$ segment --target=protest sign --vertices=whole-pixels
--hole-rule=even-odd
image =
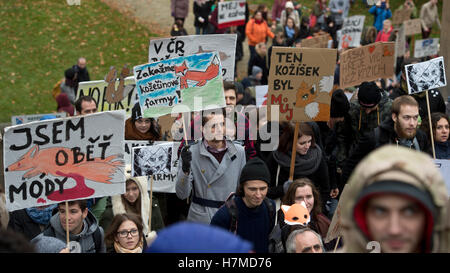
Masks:
[[[412,10],[413,9],[405,8],[403,7],[402,9],[398,9],[394,11],[393,20],[393,25],[400,25],[405,21],[409,20],[411,16]]]
[[[58,113],[38,114],[30,115],[12,116],[11,119],[11,123],[12,125],[16,125],[23,124],[35,121],[39,121],[43,116],[49,115],[53,115],[57,118],[63,118],[67,116],[67,113],[65,112],[58,112]]]
[[[365,16],[361,15],[356,15],[344,19],[344,21],[341,31],[340,29],[339,44],[338,49],[353,47],[359,47],[360,45],[361,35],[363,30],[364,24]]]
[[[180,36],[168,38],[150,40],[149,51],[149,63],[151,63],[168,59],[173,58],[208,52],[217,51],[219,55],[222,66],[222,75],[224,80],[233,81],[234,79],[235,55],[237,34],[212,34],[210,35],[200,35]]]
[[[308,39],[306,38],[301,40],[301,47],[314,48],[328,48],[328,43],[331,38],[332,37],[328,34],[324,34],[326,35],[321,35]]]
[[[223,81],[221,73],[221,66],[218,54],[215,50],[214,52],[210,52],[181,57],[161,61],[149,64],[139,65],[134,67],[134,71],[141,110],[144,117],[157,117],[171,113],[190,112],[224,107],[226,105],[223,88]]]
[[[134,147],[132,150],[132,176],[153,176],[153,191],[158,192],[165,192],[174,193],[178,168],[178,161],[177,152],[180,146],[181,142],[158,142],[158,143],[150,146],[140,147]],[[148,180],[151,181],[150,177]]]
[[[394,74],[394,66],[395,60],[394,58],[395,42],[378,42],[372,44],[348,50],[342,53],[340,57],[340,88],[344,88],[357,85],[365,81],[372,81],[381,78],[391,78]]]
[[[414,52],[414,56],[415,58],[419,58],[438,54],[439,46],[439,38],[429,38],[431,39],[417,40],[415,41]]]
[[[327,243],[343,235],[341,224],[342,222],[342,202],[345,202],[348,198],[348,190],[345,189],[348,188],[344,186],[337,206],[332,218],[326,237],[324,238],[324,242]]]
[[[412,19],[410,20],[404,21],[403,23],[405,34],[406,36],[410,36],[416,34],[421,33],[421,19]]]
[[[444,183],[445,182],[448,194],[450,195],[450,160],[438,159],[434,159],[436,166],[440,171],[444,179]]]
[[[47,120],[7,127],[4,136],[4,153],[6,200],[6,208],[10,211],[37,206],[48,205],[64,201],[100,197],[121,194],[125,192],[125,181],[123,157],[124,153],[124,133],[125,111],[112,111],[68,118]]]
[[[445,72],[444,61],[443,57],[439,57],[431,60],[419,63],[407,65],[405,67],[406,75],[407,79],[408,93],[410,94],[419,93],[428,90],[441,87],[446,86],[446,81]]]
[[[246,1],[244,0],[240,0],[238,1],[230,1],[218,2],[218,28],[221,29],[233,26],[245,25]]]
[[[178,136],[177,135],[175,131],[181,127],[177,127],[176,121],[178,117],[178,115],[174,117],[171,116],[171,114],[167,114],[158,118],[158,124],[161,128],[162,140],[169,141],[177,140],[181,140],[181,138],[177,139],[174,139],[174,136]]]
[[[404,56],[406,49],[406,38],[404,34],[404,29],[403,25],[398,28],[395,43],[395,59],[398,57]],[[395,64],[396,66],[396,63]]]
[[[124,143],[124,159],[125,165],[132,164],[132,150],[134,147],[138,147],[149,146],[153,145],[159,142],[155,142],[140,140],[125,140]]]
[[[256,106],[259,107],[265,105],[267,105],[267,101],[268,85],[262,85],[258,86],[255,86],[255,91],[256,97],[255,95],[256,102]]]
[[[268,109],[268,116],[270,117],[271,105],[279,105],[280,109],[279,121],[327,121],[329,118],[331,96],[330,92],[333,85],[334,74],[337,50],[331,49],[297,48],[273,47],[269,77],[269,82],[268,99],[267,103]]]
[[[138,101],[138,97],[135,85],[134,77],[130,76],[125,78],[123,82],[124,84],[122,88],[123,92],[120,97],[119,102],[109,103],[107,99],[108,95],[108,87],[109,83],[103,80],[92,81],[82,82],[79,83],[76,95],[76,99],[82,96],[87,95],[91,96],[95,100],[99,112],[115,110],[122,110],[122,109],[126,111],[126,117],[130,117],[134,104]],[[117,80],[115,84],[116,90],[119,90],[119,85],[121,81]]]

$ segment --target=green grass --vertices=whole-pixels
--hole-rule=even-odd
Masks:
[[[64,76],[64,71],[73,65],[80,56],[86,57],[91,80],[103,79],[111,65],[119,69],[126,63],[131,67],[148,62],[148,45],[150,37],[154,35],[149,30],[127,18],[98,0],[81,1],[81,6],[69,6],[65,0],[0,0],[0,58],[2,62],[0,69],[0,122],[10,122],[12,115],[32,114],[52,112],[56,110],[56,103],[51,94],[51,90],[54,84]]]

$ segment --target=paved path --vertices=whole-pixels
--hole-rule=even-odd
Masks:
[[[171,27],[174,21],[170,14],[171,14],[170,5],[170,0],[101,0],[112,8],[117,10],[124,15],[148,28],[150,32],[154,33],[162,37],[168,37],[170,34]],[[244,44],[244,58],[238,62],[237,76],[240,81],[247,76],[247,65],[249,56],[248,45],[245,41]],[[188,16],[185,20],[185,27],[189,35],[195,34],[193,8],[193,0],[190,0],[190,7]]]

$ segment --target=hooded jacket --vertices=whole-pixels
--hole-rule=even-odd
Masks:
[[[397,134],[394,129],[394,122],[392,118],[388,118],[381,123],[379,127],[379,138],[377,142],[376,138],[375,129],[361,138],[354,151],[350,155],[345,164],[343,170],[343,177],[342,175],[343,182],[347,181],[355,167],[365,156],[375,149],[383,145],[388,144],[393,144],[399,146],[401,145],[397,138],[398,138]],[[417,128],[416,133],[416,139],[421,151],[429,153],[429,149],[430,147],[428,139],[425,133]],[[414,145],[412,142],[409,148],[414,149]]]
[[[101,247],[100,253],[106,253],[106,248],[104,242],[104,232],[102,228],[98,224],[97,220],[93,214],[88,210],[87,217],[83,221],[83,227],[82,231],[78,234],[69,234],[69,241],[76,241],[80,244],[81,248],[81,253],[96,253],[95,247],[94,236],[94,232],[98,229],[100,229],[101,236],[98,236],[102,239],[100,243]],[[66,240],[66,232],[63,228],[60,221],[59,213],[58,211],[50,220],[49,227],[46,229],[52,228],[54,231],[55,237],[65,242]],[[45,234],[45,230],[42,232]]]
[[[444,232],[446,215],[448,198],[447,190],[442,176],[429,156],[421,152],[393,145],[388,145],[374,151],[359,164],[352,175],[346,188],[348,198],[342,199],[341,220],[341,228],[343,232],[344,252],[369,252],[366,248],[368,242],[372,241],[365,225],[362,208],[365,202],[370,199],[370,194],[387,192],[404,194],[414,199],[420,203],[429,217],[433,217],[433,226],[428,218],[423,241],[422,252],[445,252],[448,244],[448,234]],[[396,188],[392,183],[386,181],[397,181]],[[390,187],[382,187],[388,183],[391,183]]]

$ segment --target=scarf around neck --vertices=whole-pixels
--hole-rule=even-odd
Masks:
[[[143,244],[142,240],[141,240],[136,247],[137,248],[131,249],[133,250],[127,249],[121,246],[118,242],[114,242],[114,248],[117,253],[142,253],[143,249]]]
[[[322,153],[320,148],[316,144],[315,148],[311,146],[306,155],[301,155],[297,153],[296,155],[295,162],[294,175],[298,176],[301,175],[307,176],[313,174],[318,168],[320,164],[322,157]],[[274,158],[278,163],[281,167],[290,168],[291,156],[292,152],[284,153],[277,150],[274,153]]]
[[[29,208],[26,209],[26,212],[31,219],[35,222],[42,225],[46,225],[49,223],[50,219],[52,216],[52,211],[57,205],[56,204],[52,205],[51,205],[44,209],[39,209],[35,207]]]

